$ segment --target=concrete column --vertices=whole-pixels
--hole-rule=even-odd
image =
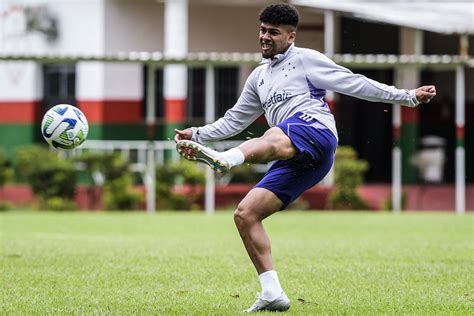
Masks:
[[[325,11],[324,14],[324,54],[331,58],[335,54],[336,48],[336,26],[338,21],[333,11]],[[327,102],[330,106],[332,110],[334,106],[334,91],[327,91],[326,98]]]
[[[142,123],[143,119],[142,108],[143,80],[142,65],[137,63],[114,63],[92,62],[79,62],[76,67],[76,97],[78,105],[87,117],[90,125],[89,139],[117,139],[121,140],[134,139],[140,139],[144,137]],[[82,10],[91,10],[88,22],[84,27],[91,28],[95,31],[86,38],[75,39],[85,48],[85,53],[101,55],[109,53],[115,53],[122,49],[111,39],[119,37],[123,34],[122,23],[118,15],[110,13],[120,9],[124,10],[128,9],[115,2],[101,0],[91,3],[83,4]],[[125,36],[121,42],[125,48],[129,42]]]
[[[142,110],[142,96],[143,92],[142,69],[140,65],[131,63],[119,63],[115,64],[98,62],[81,62],[77,64],[76,73],[76,97],[78,105],[87,117],[90,125],[89,139],[134,139],[143,137],[140,128],[143,119]]]
[[[397,104],[393,104],[392,121],[392,134],[393,138],[394,146],[392,150],[392,190],[391,195],[393,212],[400,213],[402,208],[402,198],[401,179],[402,181],[401,164],[400,134],[401,118],[401,106]],[[395,69],[395,82],[399,82],[399,71]]]
[[[465,213],[466,205],[466,168],[465,137],[465,114],[466,92],[465,86],[466,76],[464,67],[460,65],[456,70],[456,81],[455,85],[456,97],[456,104],[455,102],[456,114],[455,120],[456,126],[456,131],[455,172],[455,205],[456,213],[461,215]],[[468,58],[469,52],[469,39],[467,34],[462,34],[460,37],[460,55],[464,58]]]
[[[173,138],[174,134],[174,128],[181,128],[185,119],[185,106],[187,94],[187,66],[183,65],[167,65],[164,69],[164,95],[165,117],[166,126],[165,127],[165,137]],[[177,58],[182,58],[186,56],[188,52],[188,0],[166,0],[165,4],[164,31],[164,52],[166,57]]]
[[[416,182],[416,178],[417,170],[411,165],[410,161],[411,157],[415,154],[418,148],[418,136],[419,108],[411,109],[413,108],[401,107],[400,139],[402,175],[402,179],[403,183],[412,183]],[[405,28],[401,28],[400,33],[400,54],[413,54],[417,55],[422,54],[423,31]],[[419,86],[420,74],[418,69],[397,69],[399,81],[394,83],[400,88],[412,89]]]
[[[464,214],[466,206],[466,168],[464,140],[465,114],[465,73],[463,65],[459,65],[456,70],[456,115],[455,119],[456,127],[456,138],[457,142],[455,155],[456,154],[455,168],[456,172],[455,183],[456,184],[455,191],[455,208],[457,214]]]
[[[337,45],[340,41],[337,35],[339,30],[339,20],[336,16],[334,12],[329,10],[324,12],[324,54],[331,58],[335,54],[337,49]],[[335,101],[336,97],[334,92],[327,90],[325,99],[329,106],[333,114],[337,118],[337,107]],[[328,174],[320,183],[328,185],[333,185],[334,181],[334,170],[332,167]]]

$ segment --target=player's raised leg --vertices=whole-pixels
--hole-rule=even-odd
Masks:
[[[248,140],[237,147],[244,154],[246,162],[253,163],[265,163],[276,160],[287,160],[293,157],[296,153],[296,149],[293,145],[289,137],[278,127],[273,127],[266,131],[262,137]]]
[[[272,192],[263,188],[253,188],[239,204],[234,214],[234,220],[247,252],[259,275],[262,291],[255,302],[246,312],[256,312],[262,310],[284,311],[290,308],[290,301],[282,289],[276,272],[273,265],[271,253],[271,245],[262,223],[263,219],[271,215],[281,209],[283,202]]]
[[[265,163],[276,160],[287,160],[294,156],[297,151],[286,134],[278,127],[273,127],[265,132],[263,136],[249,140],[236,147],[224,152],[218,152],[198,143],[186,139],[177,141],[177,151],[186,159],[195,161],[199,161],[207,164],[218,173],[225,172],[234,166],[239,165],[245,162],[252,163]]]

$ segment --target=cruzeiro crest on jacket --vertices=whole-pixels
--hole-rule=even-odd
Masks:
[[[280,91],[276,92],[275,92],[263,103],[262,108],[265,110],[271,107],[276,104],[284,101],[291,97],[291,93],[284,91],[278,92]]]

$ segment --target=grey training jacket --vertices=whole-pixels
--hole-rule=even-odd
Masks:
[[[350,70],[339,65],[318,51],[292,46],[283,54],[276,55],[273,59],[263,59],[261,64],[251,73],[237,102],[223,117],[212,123],[201,127],[192,127],[193,134],[192,140],[201,143],[221,140],[235,135],[241,132],[260,116],[264,114],[270,127],[277,125],[297,112],[302,112],[311,116],[318,120],[333,132],[337,138],[336,124],[324,97],[327,90],[375,102],[393,103],[411,107],[418,106],[414,90],[397,89],[393,86],[389,86],[358,74],[354,74]]]

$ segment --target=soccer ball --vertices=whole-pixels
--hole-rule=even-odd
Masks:
[[[89,128],[87,120],[84,114],[77,108],[68,104],[59,104],[48,110],[44,116],[41,125],[41,131],[43,136],[48,143],[48,144],[57,149],[72,150],[84,142],[87,136]]]

